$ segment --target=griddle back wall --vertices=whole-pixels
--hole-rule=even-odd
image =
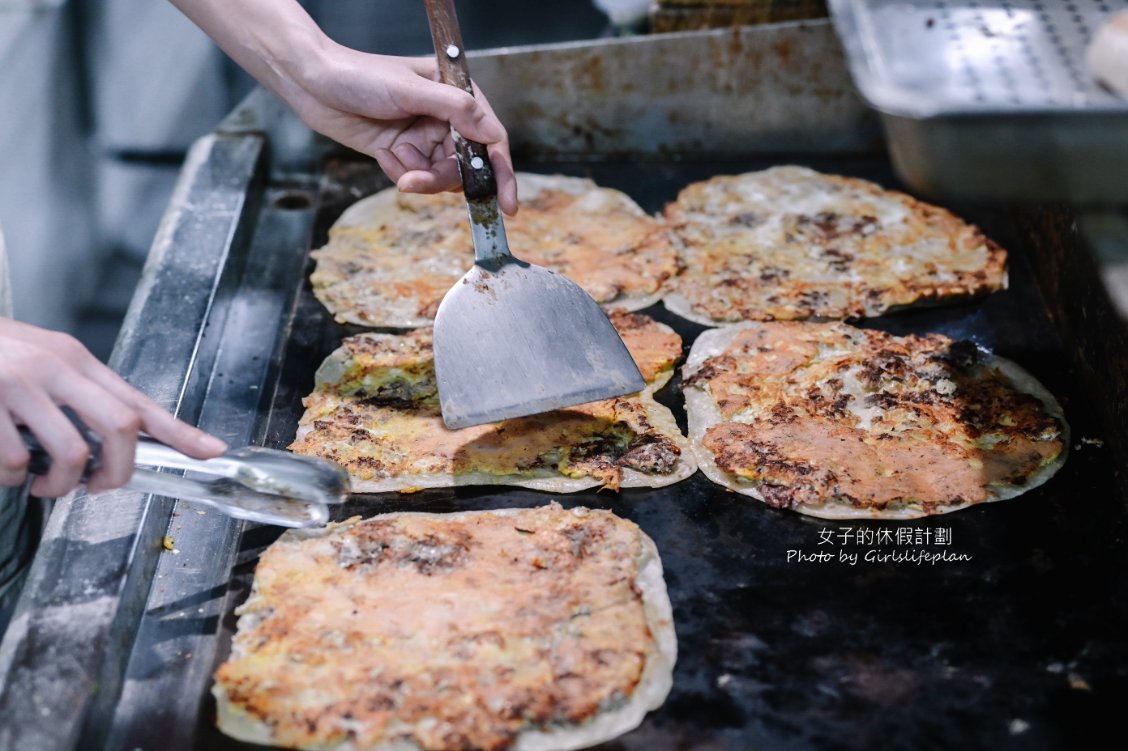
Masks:
[[[1117,484],[1124,499],[1128,500],[1128,394],[1128,329],[1118,314],[1102,281],[1099,262],[1079,231],[1076,210],[1064,205],[1014,208],[1013,215],[1018,233],[1030,251],[1038,283],[1048,304],[1048,311],[1076,365],[1087,392],[1091,394],[1113,457]]]

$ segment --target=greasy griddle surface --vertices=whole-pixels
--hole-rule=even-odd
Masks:
[[[355,497],[337,517],[403,510],[455,511],[559,503],[605,508],[636,522],[655,540],[662,556],[678,633],[679,655],[671,697],[638,730],[604,747],[628,749],[935,749],[1071,747],[1117,725],[1128,691],[1128,525],[1105,448],[1085,443],[1049,483],[1017,499],[910,522],[830,522],[770,508],[716,486],[700,474],[672,487],[560,496],[517,489],[477,487]],[[973,340],[1026,367],[1060,399],[1073,428],[1073,444],[1098,436],[1087,395],[1076,392],[1067,344],[1058,340],[1004,213],[949,206],[1010,249],[1010,290],[976,301],[885,316],[861,324],[898,333],[936,331]],[[721,162],[545,164],[525,168],[586,176],[629,193],[648,211],[657,211],[690,181],[791,162],[898,186],[884,160],[777,158]],[[284,447],[291,441],[317,366],[353,330],[335,324],[315,299],[305,282],[265,431],[267,446]],[[329,165],[313,247],[323,244],[328,227],[346,205],[387,184],[370,165],[344,162]],[[259,526],[246,532],[231,603],[245,600],[258,554],[280,531]],[[838,556],[871,549],[886,553],[943,552],[971,559],[923,566],[905,562],[840,562]],[[857,534],[895,535],[902,528],[916,535],[947,534],[951,544],[857,544]],[[645,312],[677,329],[688,348],[702,328],[668,313],[659,305]],[[207,727],[199,733],[201,748],[245,748]],[[685,427],[677,377],[660,395]],[[788,561],[788,550],[832,554],[832,561]],[[235,620],[230,612],[221,627],[229,639]]]

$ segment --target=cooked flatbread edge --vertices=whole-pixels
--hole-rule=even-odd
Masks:
[[[601,186],[586,178],[517,172],[519,190],[526,200],[531,200],[543,190],[550,189],[573,194],[591,193],[593,202],[642,216],[647,215],[627,193]],[[333,225],[333,229],[339,228],[375,226],[388,221],[388,216],[396,214],[398,189],[393,186],[361,199],[347,208]],[[409,307],[418,308],[418,303],[411,306],[402,306],[402,310],[389,309],[385,318],[377,322],[362,320],[349,308],[330,310],[338,323],[380,328],[409,330],[433,324],[434,319],[416,314]],[[601,305],[605,310],[638,311],[655,304],[665,296],[667,284],[649,295],[632,297],[624,294]],[[467,259],[468,269],[473,259],[468,255]],[[320,252],[323,248],[314,252],[314,257]],[[515,251],[520,257],[520,248]]]
[[[682,294],[675,292],[669,292],[662,299],[662,303],[668,310],[685,319],[703,325],[711,327],[720,326],[729,326],[738,323],[738,321],[725,321],[717,320],[710,316],[695,311],[691,302]]]
[[[741,318],[719,319],[695,311],[692,303],[683,295],[677,292],[671,291],[661,298],[663,305],[671,312],[687,320],[711,327],[730,327],[747,321]],[[944,307],[965,300],[977,299],[989,293],[975,294],[968,293],[891,305],[878,309],[862,317],[871,318],[879,315],[896,314],[911,310]],[[811,317],[786,320],[817,322],[843,320],[836,317],[809,316]],[[1009,284],[1009,274],[1004,270],[999,291],[1006,290]]]
[[[844,503],[819,507],[800,504],[791,510],[810,516],[827,519],[862,519],[869,518],[903,520],[947,513],[972,506],[1013,498],[1045,483],[1065,464],[1070,444],[1070,429],[1060,403],[1037,379],[1014,362],[1000,356],[988,353],[987,365],[999,368],[1019,391],[1032,395],[1062,424],[1062,453],[1051,462],[1035,471],[1022,486],[997,485],[988,488],[989,496],[985,501],[973,504],[939,504],[933,514],[926,514],[922,510],[908,507],[884,510],[857,508]],[[703,438],[709,428],[724,421],[710,394],[705,389],[689,386],[684,391],[688,422],[689,440],[699,468],[712,481],[743,495],[762,501],[763,497],[755,486],[742,482],[717,466],[713,452],[704,446]],[[741,331],[757,324],[748,323],[702,332],[692,347],[683,369],[683,379],[695,374],[706,359],[722,353]]]
[[[645,616],[654,641],[638,684],[626,702],[617,708],[599,713],[590,720],[580,725],[554,728],[546,731],[528,730],[521,733],[512,747],[514,751],[570,751],[587,747],[621,736],[637,727],[648,712],[661,707],[672,688],[674,667],[677,657],[677,643],[673,615],[659,553],[653,540],[640,527],[639,573],[635,581],[642,595]],[[269,724],[231,704],[223,687],[215,682],[211,690],[217,702],[217,725],[224,734],[241,741],[272,746],[272,732]],[[382,515],[376,518],[389,519],[402,516],[425,516],[455,519],[479,514],[514,515],[521,509],[501,509],[492,511],[437,514],[421,512],[404,512]],[[274,544],[286,544],[329,534],[337,527],[289,530]],[[416,744],[404,741],[380,743],[371,751],[420,751]],[[240,614],[240,626],[248,630],[257,627],[260,617],[254,613]],[[345,743],[324,747],[324,751],[357,751],[354,743]],[[257,582],[253,585],[247,604],[258,597]]]
[[[429,473],[425,474],[367,480],[350,477],[350,492],[354,494],[367,494],[462,486],[503,485],[555,493],[571,493],[601,486],[602,482],[595,478],[572,478],[550,473],[542,477],[533,477],[518,475],[498,475],[487,473],[468,473],[456,476],[446,473]],[[654,399],[654,394],[669,381],[673,373],[673,366],[658,373],[639,396],[645,406],[650,423],[679,447],[681,453],[673,471],[665,475],[643,473],[628,467],[623,468],[621,487],[662,487],[676,483],[693,475],[697,470],[697,460],[688,440],[682,434],[671,411]],[[340,382],[350,363],[348,352],[342,347],[331,353],[318,369],[315,376],[315,388]],[[301,440],[313,430],[309,424],[298,428],[295,440]]]
[[[522,487],[543,492],[570,493],[602,486],[602,480],[588,477],[572,478],[554,474],[538,477],[515,475],[498,475],[487,473],[469,473],[458,475],[443,473],[428,474],[370,480],[350,479],[351,493],[372,493],[470,485],[501,485]],[[697,471],[696,454],[678,427],[671,411],[653,399],[653,392],[670,378],[672,370],[663,374],[639,396],[647,410],[647,416],[652,425],[669,438],[680,448],[681,452],[673,471],[668,474],[649,474],[627,467],[623,467],[621,488],[642,487],[656,488],[673,484],[689,477]]]

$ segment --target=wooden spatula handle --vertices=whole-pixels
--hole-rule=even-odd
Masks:
[[[453,0],[424,0],[427,12],[441,80],[445,84],[455,86],[473,95],[472,84]],[[463,138],[452,128],[459,166],[465,194],[468,199],[496,198],[497,188],[487,149],[483,144]]]

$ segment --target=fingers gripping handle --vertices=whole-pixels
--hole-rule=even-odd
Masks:
[[[83,482],[87,481],[92,474],[101,468],[101,438],[93,433],[69,407],[63,407],[62,411],[72,423],[89,446],[90,455],[81,478]],[[51,458],[46,449],[34,434],[25,426],[19,426],[19,433],[30,455],[28,467],[28,473],[32,475],[44,475],[48,473],[51,463]]]
[[[470,94],[474,93],[453,0],[424,0],[427,12],[441,80],[445,84],[455,86]],[[455,144],[459,168],[466,197],[472,200],[497,197],[497,186],[486,146],[480,143],[462,138],[452,126],[452,134]]]

